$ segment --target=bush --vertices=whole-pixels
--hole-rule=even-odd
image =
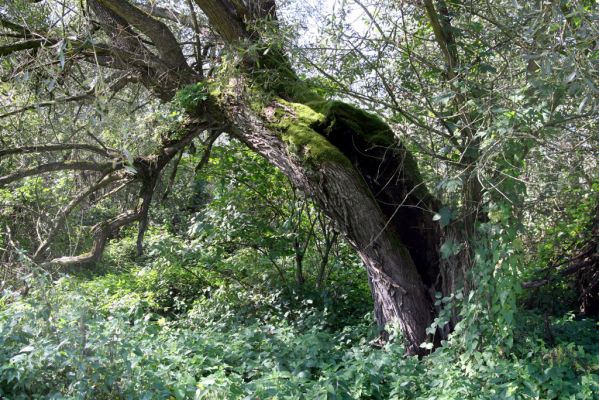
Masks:
[[[553,347],[535,336],[516,341],[515,350],[508,356],[492,351],[476,352],[466,355],[450,342],[423,360],[405,356],[399,339],[378,350],[369,343],[374,333],[370,315],[350,326],[337,330],[326,329],[326,311],[306,303],[292,320],[277,294],[265,296],[231,286],[214,289],[209,296],[199,296],[187,311],[170,320],[156,313],[156,304],[145,282],[156,278],[137,273],[126,275],[103,276],[88,282],[66,277],[54,283],[38,282],[28,297],[12,299],[0,313],[0,396],[12,399],[45,398],[143,399],[160,398],[189,399],[257,398],[302,399],[322,398],[351,399],[535,399],[592,399],[599,389],[599,354],[595,337],[596,323],[567,317],[553,323],[556,343]],[[530,324],[536,317],[531,314],[519,324]],[[578,337],[589,339],[583,345],[573,342]]]

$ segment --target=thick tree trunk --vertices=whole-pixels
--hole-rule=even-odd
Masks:
[[[317,165],[299,149],[294,152],[289,142],[284,139],[285,134],[273,129],[266,120],[258,116],[236,99],[223,107],[224,113],[231,123],[231,133],[276,166],[288,176],[296,186],[311,196],[326,214],[336,222],[355,248],[363,261],[371,283],[375,305],[375,314],[378,324],[383,327],[390,322],[397,322],[405,336],[408,352],[412,354],[423,354],[420,345],[427,339],[426,328],[431,324],[433,308],[424,276],[428,271],[419,272],[408,248],[404,245],[395,225],[383,211],[361,174],[340,151],[311,128],[302,133],[314,135],[313,140],[320,141],[320,145],[329,147],[323,150],[328,157],[321,160]],[[403,221],[406,228],[419,221]]]
[[[108,238],[123,226],[140,221],[138,247],[140,253],[155,181],[167,163],[205,129],[219,129],[223,127],[279,168],[291,179],[295,186],[311,197],[345,234],[363,260],[373,292],[376,319],[381,327],[392,321],[399,324],[404,334],[409,354],[422,354],[420,344],[426,340],[426,330],[433,318],[432,293],[438,285],[439,269],[438,260],[439,228],[432,218],[437,205],[426,189],[412,155],[395,140],[393,132],[378,118],[348,105],[319,98],[296,75],[282,48],[261,41],[260,34],[250,22],[255,19],[276,21],[274,1],[260,0],[247,9],[244,2],[225,0],[195,0],[227,44],[252,48],[238,66],[240,75],[250,78],[253,89],[264,92],[250,100],[244,92],[245,85],[239,83],[200,104],[184,137],[164,142],[157,154],[136,159],[136,178],[144,182],[141,206],[98,225],[94,232],[94,244],[89,254],[53,260],[64,265],[92,262],[99,258]],[[88,55],[88,60],[110,68],[126,71],[128,77],[122,82],[139,81],[163,101],[169,101],[183,86],[203,80],[189,65],[179,43],[166,24],[151,17],[127,0],[88,0],[88,7],[111,42],[95,47],[103,53]],[[89,170],[107,173],[117,168],[112,163],[98,164],[85,161],[52,163],[20,171],[0,178],[0,186],[25,177],[58,170]],[[268,95],[281,97],[258,110],[256,105]],[[49,37],[42,43],[59,41]],[[449,59],[450,67],[458,64]],[[19,51],[12,46],[9,51]],[[447,35],[442,38],[450,43]]]
[[[311,197],[345,234],[363,260],[373,292],[376,320],[382,328],[389,322],[398,322],[404,334],[409,354],[422,354],[421,343],[427,339],[426,330],[433,318],[432,296],[439,276],[438,256],[439,228],[432,218],[437,207],[422,181],[416,164],[410,153],[396,141],[393,133],[386,124],[376,117],[343,103],[327,101],[317,97],[297,78],[281,48],[264,46],[267,51],[249,52],[239,68],[252,79],[254,88],[262,86],[265,92],[274,93],[294,103],[279,99],[264,105],[262,110],[251,109],[248,105],[253,103],[244,92],[244,85],[238,83],[224,91],[220,99],[210,98],[197,110],[212,127],[226,126],[228,131],[276,166],[289,177],[296,187]],[[116,68],[137,69],[142,83],[164,100],[170,99],[174,92],[197,77],[180,59],[165,55],[173,54],[176,43],[165,25],[142,14],[122,0],[94,0],[92,10],[105,24],[105,29],[121,47],[134,57],[122,58],[116,48],[112,63]],[[261,46],[260,34],[245,24],[253,15],[275,19],[274,2],[258,2],[266,6],[249,13],[237,1],[195,1],[227,43],[235,45],[251,43]],[[137,40],[132,26],[152,39],[158,54],[152,53]],[[148,59],[148,68],[140,68],[135,61]]]
[[[432,303],[426,287],[407,248],[401,240],[393,225],[389,225],[387,218],[355,169],[336,164],[322,166],[320,182],[324,190],[316,192],[316,198],[323,210],[341,226],[347,237],[358,252],[366,268],[372,289],[375,315],[378,325],[382,328],[391,322],[398,322],[407,340],[409,353],[418,354],[422,351],[418,346],[426,340],[426,329],[432,321]]]

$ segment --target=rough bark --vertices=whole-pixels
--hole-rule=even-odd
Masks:
[[[426,338],[426,329],[432,320],[431,292],[434,288],[438,273],[438,229],[432,218],[436,203],[426,190],[411,154],[396,142],[393,132],[378,118],[342,103],[324,101],[311,94],[293,72],[281,49],[269,49],[260,60],[246,59],[239,67],[260,85],[260,72],[268,68],[268,82],[276,82],[269,90],[325,116],[324,120],[295,123],[296,116],[287,116],[285,122],[269,120],[269,115],[259,115],[248,106],[250,100],[242,96],[230,97],[219,103],[217,99],[208,100],[197,113],[207,115],[212,125],[224,125],[234,135],[283,171],[299,189],[308,194],[339,225],[360,255],[367,270],[372,287],[377,321],[382,328],[390,321],[398,322],[407,340],[409,353],[418,354],[422,352],[419,346]],[[238,44],[245,39],[259,44],[259,35],[247,28],[235,3],[224,0],[195,0],[227,43]],[[286,112],[284,106],[275,105],[274,113]],[[231,92],[243,91],[243,85],[237,85]],[[275,10],[270,6],[268,15],[275,16]],[[145,85],[155,91],[155,82]],[[262,111],[270,113],[268,105]],[[161,78],[170,83],[176,80]],[[257,73],[253,65],[260,65]]]
[[[405,336],[409,354],[423,354],[420,346],[426,339],[426,329],[432,321],[431,300],[426,287],[407,248],[402,242],[399,234],[383,212],[361,175],[347,160],[330,158],[323,161],[316,167],[290,151],[288,143],[262,118],[243,106],[244,102],[237,99],[231,99],[222,109],[231,124],[231,133],[276,166],[288,176],[295,186],[311,196],[325,213],[336,222],[358,252],[366,268],[372,286],[375,305],[375,314],[378,324],[383,327],[390,322],[397,322]]]
[[[429,193],[419,173],[417,165],[413,157],[402,144],[398,142],[390,128],[375,116],[341,103],[335,103],[330,111],[332,115],[328,118],[327,124],[334,119],[334,125],[328,125],[326,138],[349,159],[368,187],[385,217],[388,225],[393,226],[408,250],[425,284],[432,289],[438,276],[439,257],[438,250],[440,238],[439,224],[432,219],[438,208],[437,202]]]

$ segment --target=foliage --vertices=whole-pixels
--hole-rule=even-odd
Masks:
[[[194,11],[160,0],[151,11],[177,10],[161,30],[171,30],[184,61],[178,68],[161,69],[163,44],[146,36],[139,19],[124,30],[148,50],[130,58],[131,66],[110,52],[120,45],[75,1],[60,3],[14,0],[0,6],[0,178],[43,166],[82,161],[93,163],[90,169],[39,172],[0,186],[0,398],[185,399],[189,398],[472,399],[593,399],[599,397],[599,345],[596,319],[582,314],[580,274],[565,277],[560,274],[583,250],[596,288],[597,254],[597,94],[597,3],[585,0],[537,1],[341,1],[318,22],[319,32],[301,26],[317,13],[306,13],[307,2],[280,3],[281,21],[245,21],[252,37],[237,46],[226,46]],[[282,139],[290,153],[307,162],[315,176],[324,161],[339,161],[349,169],[361,167],[329,141],[334,126],[342,127],[338,141],[359,152],[351,133],[375,147],[404,154],[399,168],[410,176],[422,175],[439,203],[430,218],[438,223],[442,273],[456,273],[433,288],[435,319],[427,330],[431,339],[420,346],[431,353],[422,359],[405,356],[399,327],[387,327],[389,342],[373,324],[371,284],[356,252],[364,250],[343,238],[344,221],[332,222],[276,168],[224,133],[199,111],[247,79],[253,89],[255,117]],[[146,182],[152,182],[152,203],[142,256],[138,255],[136,225],[112,230],[102,259],[87,270],[59,268],[31,261],[35,250],[52,231],[59,230],[40,261],[89,250],[98,224],[142,208],[141,193]],[[101,164],[111,165],[114,182],[84,197],[61,222],[59,216],[72,200],[105,177]],[[402,199],[391,196],[378,202],[399,209]],[[542,279],[541,287],[525,293],[522,283]],[[14,45],[44,44],[13,53]],[[151,168],[168,152],[169,157],[157,172]],[[436,28],[434,12],[446,29],[442,36]],[[409,190],[428,198],[423,184]],[[193,15],[193,29],[178,17]],[[57,144],[76,147],[51,150]]]
[[[204,101],[208,99],[208,95],[206,87],[203,82],[199,82],[184,87],[180,90],[177,93],[173,102],[188,112],[194,113],[197,107]]]
[[[200,291],[187,312],[174,319],[161,315],[153,303],[161,288],[153,285],[162,267],[156,266],[119,276],[101,276],[88,281],[65,277],[53,283],[40,278],[31,284],[36,288],[27,298],[14,298],[0,310],[0,395],[9,398],[172,398],[177,399],[202,398],[348,398],[437,399],[552,398],[592,399],[599,391],[599,349],[592,339],[597,324],[589,320],[578,321],[569,316],[553,321],[556,344],[551,345],[526,330],[539,324],[537,315],[530,314],[528,321],[519,321],[514,351],[506,356],[488,346],[465,354],[452,343],[423,360],[405,356],[401,343],[393,342],[378,350],[367,341],[375,334],[368,315],[360,322],[333,330],[327,327],[327,310],[307,303],[292,319],[277,295],[253,293],[237,285],[227,285],[204,293]],[[177,286],[182,281],[172,276],[162,278]],[[575,337],[588,337],[586,343],[571,342]]]

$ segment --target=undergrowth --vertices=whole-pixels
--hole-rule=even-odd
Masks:
[[[509,353],[491,350],[464,352],[460,342],[451,340],[426,358],[406,357],[399,337],[382,348],[373,345],[377,332],[369,314],[340,323],[325,304],[305,297],[278,292],[250,289],[228,282],[208,286],[202,283],[202,273],[174,267],[164,268],[165,259],[158,257],[152,262],[122,265],[119,273],[85,277],[65,276],[55,281],[39,272],[31,281],[32,289],[26,298],[7,293],[0,307],[0,397],[10,399],[50,398],[55,399],[563,399],[594,399],[599,390],[599,344],[596,339],[597,323],[591,320],[578,320],[569,314],[547,322],[545,317],[532,312],[518,313],[513,348]],[[191,285],[196,292],[182,290],[185,285]]]

